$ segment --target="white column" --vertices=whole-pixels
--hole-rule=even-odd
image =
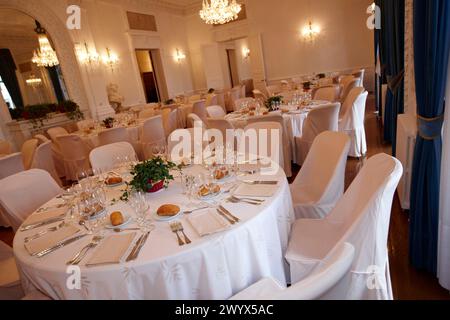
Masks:
[[[447,107],[445,113],[443,136],[443,144],[441,170],[440,189],[439,231],[438,244],[438,268],[437,273],[440,285],[450,291],[450,198],[448,195],[450,191],[450,168],[448,164],[450,163],[450,110],[447,102]],[[447,79],[446,102],[450,101],[450,63],[449,61]]]

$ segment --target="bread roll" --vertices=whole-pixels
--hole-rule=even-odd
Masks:
[[[114,226],[116,226],[120,225],[124,223],[124,219],[122,213],[118,211],[111,213],[110,217],[111,223]]]
[[[180,207],[176,205],[171,204],[167,204],[162,206],[157,210],[157,215],[160,216],[174,216],[180,212]]]

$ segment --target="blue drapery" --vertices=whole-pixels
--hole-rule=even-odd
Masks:
[[[376,2],[380,7],[381,11],[381,41],[380,45],[381,53],[381,62],[384,67],[383,78],[388,84],[389,89],[386,97],[384,119],[384,141],[392,143],[392,154],[395,155],[396,151],[396,138],[397,116],[404,112],[404,105],[403,80],[393,88],[390,84],[390,80],[400,76],[404,69],[404,30],[405,0],[380,0]]]
[[[419,132],[417,137],[414,155],[411,190],[409,241],[409,254],[412,265],[420,269],[424,269],[436,274],[437,262],[437,247],[439,212],[439,194],[442,142],[441,138],[442,118],[444,111],[444,104],[448,62],[450,47],[450,0],[414,0],[414,37],[415,75]]]

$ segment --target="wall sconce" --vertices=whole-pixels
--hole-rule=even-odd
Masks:
[[[106,48],[107,54],[102,56],[102,61],[105,65],[110,67],[112,71],[114,71],[114,67],[119,63],[119,57],[113,52],[108,48]]]
[[[79,44],[77,45],[76,46],[77,55],[79,60],[82,64],[90,64],[88,65],[97,64],[99,61],[99,55],[96,51],[95,48],[92,52],[89,48],[86,42],[85,41],[84,45]]]
[[[178,49],[176,49],[176,54],[175,52],[174,58],[177,63],[181,63],[186,57],[186,56],[183,52]]]
[[[242,51],[243,57],[244,59],[248,59],[250,56],[250,49],[248,48],[243,48]]]
[[[311,41],[312,42],[314,41],[316,37],[320,34],[321,30],[320,26],[318,25],[313,24],[310,20],[309,23],[309,24],[302,29],[302,36],[306,39]]]

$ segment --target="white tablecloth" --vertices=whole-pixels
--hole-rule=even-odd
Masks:
[[[279,188],[276,194],[261,206],[255,206],[243,204],[226,204],[230,210],[243,221],[223,232],[201,238],[196,233],[184,216],[181,218],[187,234],[192,239],[192,244],[180,247],[167,222],[155,222],[156,229],[151,233],[138,259],[134,262],[88,268],[81,264],[81,289],[70,290],[65,284],[69,276],[65,263],[79,250],[91,241],[91,236],[87,237],[42,258],[31,257],[24,248],[24,237],[37,233],[38,229],[26,232],[17,232],[14,241],[14,252],[26,292],[37,288],[54,299],[226,299],[264,277],[273,277],[283,284],[287,281],[288,271],[284,256],[292,223],[294,219],[293,208],[288,184],[284,173],[281,171],[269,178],[279,180]],[[152,211],[164,203],[184,204],[188,201],[181,193],[181,185],[175,180],[168,189],[157,194],[147,195]],[[131,212],[127,205],[121,204],[121,209],[127,212]],[[194,167],[189,170],[199,171],[201,167]],[[113,196],[117,197],[120,193],[120,187]],[[87,261],[92,253],[82,261]]]

